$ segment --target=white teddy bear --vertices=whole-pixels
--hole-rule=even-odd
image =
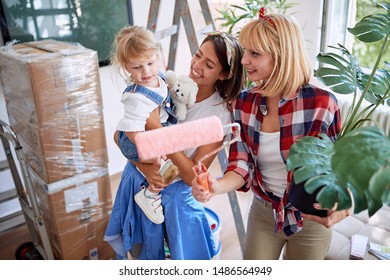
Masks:
[[[177,77],[177,76],[172,70],[168,70],[165,74],[168,87],[169,91],[170,91],[173,102],[175,105],[175,114],[180,121],[186,119],[187,109],[195,103],[198,90],[198,86],[192,79],[185,75],[181,75]]]

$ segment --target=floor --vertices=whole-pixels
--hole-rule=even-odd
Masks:
[[[204,204],[208,208],[214,211],[219,216],[221,229],[219,234],[219,238],[221,243],[221,251],[217,258],[223,260],[237,260],[242,259],[242,253],[235,225],[233,214],[228,195],[224,194],[213,198],[212,200]],[[31,240],[26,224],[14,228],[0,233],[0,260],[15,260],[15,251],[20,245]],[[244,222],[246,221],[248,210],[252,196],[251,193],[246,193],[236,192]],[[112,196],[115,197],[116,190],[120,179],[120,174],[111,175],[111,180]],[[209,169],[212,174],[216,176],[220,176],[219,165],[217,159]]]

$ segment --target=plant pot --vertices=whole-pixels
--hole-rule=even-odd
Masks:
[[[313,204],[317,202],[316,198],[317,194],[322,188],[318,188],[314,193],[310,194],[305,190],[304,185],[305,182],[297,184],[293,183],[289,191],[288,198],[292,205],[305,214],[310,214],[322,217],[326,217],[327,215],[327,210],[320,210],[313,208]]]

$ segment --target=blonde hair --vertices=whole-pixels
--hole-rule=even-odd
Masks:
[[[119,31],[116,35],[111,52],[111,56],[110,60],[111,64],[124,69],[126,65],[135,59],[146,59],[151,56],[151,54],[157,53],[158,57],[161,49],[161,45],[155,38],[153,33],[149,30],[144,27],[140,26],[126,26]]]
[[[239,41],[246,49],[258,52],[265,52],[272,56],[274,63],[274,68],[269,78],[261,88],[261,93],[267,96],[273,96],[280,95],[283,97],[296,92],[298,88],[309,83],[312,71],[301,29],[297,22],[291,15],[271,14],[266,16],[272,20],[273,24],[268,20],[261,18],[252,21],[243,27],[239,35]]]

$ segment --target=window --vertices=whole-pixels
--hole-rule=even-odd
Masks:
[[[22,42],[50,39],[79,43],[85,47],[96,50],[98,54],[100,66],[107,65],[112,42],[117,31],[122,27],[129,24],[133,24],[132,9],[130,0],[21,0],[2,0],[0,6],[0,20],[3,39],[4,43],[15,40]]]
[[[376,8],[374,4],[383,2],[385,1],[369,0],[346,0],[342,1],[336,0],[324,0],[324,7],[325,13],[323,27],[324,31],[322,36],[321,51],[329,51],[329,46],[337,46],[337,44],[341,44],[344,46],[356,56],[362,67],[366,66],[373,67],[378,52],[382,44],[382,41],[370,44],[362,43],[347,31],[347,27],[352,27],[364,17],[378,12],[385,13],[384,9]],[[390,54],[388,51],[381,60],[383,61],[390,61]]]
[[[352,53],[357,57],[361,64],[361,66],[373,67],[376,61],[377,56],[383,43],[383,40],[369,44],[365,43],[355,40],[353,44]],[[373,5],[376,3],[386,2],[385,1],[369,0],[356,0],[356,22],[360,21],[364,17],[376,13],[380,13],[385,14],[386,12],[384,9],[378,8]],[[390,62],[390,52],[387,51],[382,58],[382,63],[381,61],[380,67],[384,68],[384,61]]]
[[[329,46],[337,46],[337,44],[342,44],[349,50],[351,46],[351,37],[347,33],[347,27],[351,27],[354,23],[355,14],[354,10],[355,2],[357,0],[347,0],[341,1],[337,0],[324,0],[324,7],[323,28],[321,44],[321,51],[329,51]]]

